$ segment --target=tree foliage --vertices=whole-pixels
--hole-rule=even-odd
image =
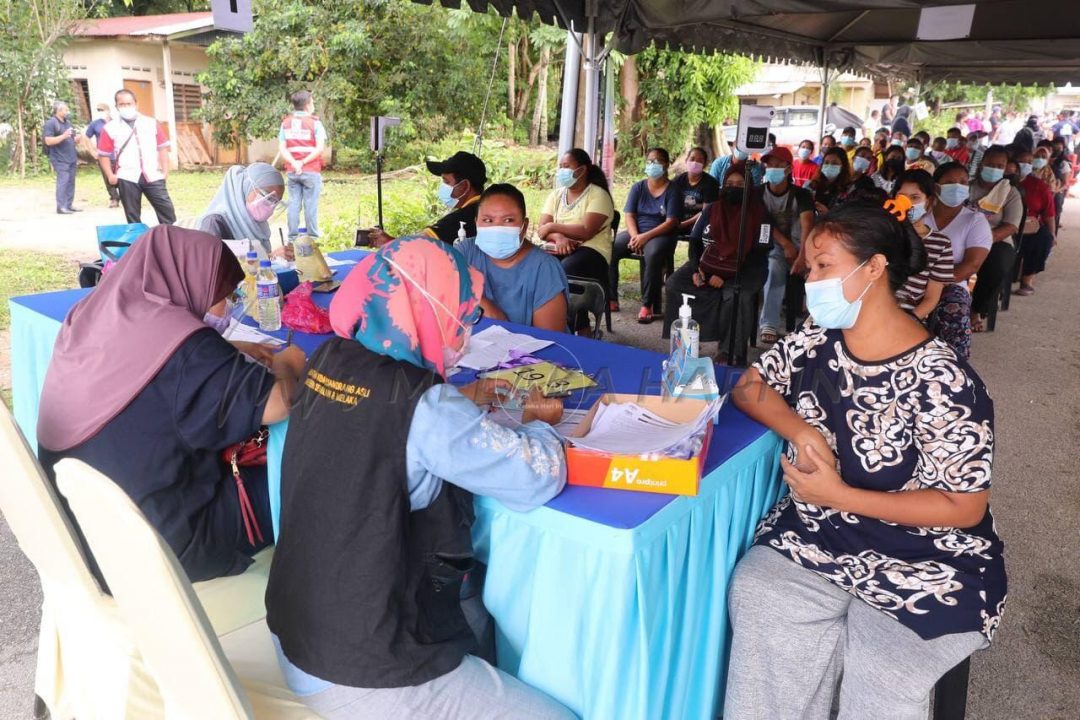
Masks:
[[[634,57],[639,77],[638,90],[642,104],[639,116],[633,124],[633,133],[641,151],[648,145],[660,145],[676,153],[683,148],[699,125],[716,126],[726,118],[738,115],[738,100],[734,93],[735,89],[753,78],[756,62],[743,56],[724,54],[703,55],[665,50],[652,46]]]
[[[1054,86],[1032,86],[1001,84],[997,85],[961,83],[945,81],[924,83],[920,89],[920,98],[933,108],[937,108],[944,104],[953,103],[980,103],[986,100],[988,92],[992,92],[994,104],[1020,112],[1026,112],[1031,102],[1055,92]]]
[[[418,5],[407,0],[359,0],[343,3],[333,0],[255,0],[257,19],[252,33],[220,40],[209,47],[210,69],[199,80],[210,89],[201,116],[213,124],[219,142],[274,136],[292,91],[309,88],[336,147],[366,148],[370,116],[393,115],[403,117],[403,125],[387,134],[388,150],[414,139],[433,141],[479,124],[503,19],[496,15]],[[505,123],[508,93],[507,56],[504,48],[491,94],[488,118]],[[528,27],[515,18],[511,42],[535,44],[535,49],[519,47],[518,64],[536,65],[548,37],[541,35],[539,43]]]
[[[88,5],[81,0],[0,0],[0,75],[0,122],[12,125],[10,144],[10,166],[12,171],[24,176],[28,168],[37,169],[42,155],[39,133],[43,120],[51,114],[51,102],[57,99],[71,100],[71,89],[63,59],[63,50],[72,27],[87,16]]]

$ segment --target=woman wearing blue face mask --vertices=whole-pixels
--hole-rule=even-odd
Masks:
[[[497,184],[486,188],[478,204],[476,237],[463,240],[456,247],[470,265],[485,277],[484,291],[481,303],[486,317],[561,332],[567,328],[568,286],[565,273],[558,260],[527,239],[528,223],[524,196],[511,184]]]
[[[739,717],[751,706],[755,717],[827,719],[837,691],[843,718],[926,718],[931,690],[942,674],[991,641],[1005,609],[1006,583],[1002,541],[996,535],[988,503],[994,436],[993,404],[981,380],[969,365],[896,304],[895,291],[925,263],[924,250],[910,223],[871,203],[851,202],[829,213],[804,245],[808,266],[807,303],[814,321],[781,341],[744,374],[731,397],[739,408],[789,441],[781,466],[790,491],[761,521],[753,546],[736,567],[728,600],[733,634],[724,716]]]
[[[972,293],[972,332],[983,332],[986,317],[997,300],[1002,284],[1008,282],[1013,271],[1016,254],[1013,238],[1019,231],[1023,221],[1023,201],[1018,190],[1005,177],[1005,167],[1009,159],[1008,152],[1003,146],[995,145],[985,149],[974,180],[970,187],[970,204],[987,218],[990,225],[993,243],[990,252],[979,271],[977,281]]]
[[[851,184],[851,175],[847,152],[842,148],[833,146],[824,150],[821,166],[811,185],[815,198],[815,206],[818,213],[823,215],[846,194]]]
[[[906,217],[921,239],[927,255],[927,262],[923,270],[910,276],[905,283],[897,292],[897,298],[902,308],[912,313],[920,322],[925,322],[937,307],[945,287],[953,282],[954,268],[951,242],[948,237],[930,228],[927,223],[937,203],[935,182],[930,174],[922,170],[908,170],[898,177],[893,197],[898,201],[904,199],[911,205]]]
[[[610,286],[609,299],[613,311],[618,311],[619,264],[622,259],[637,255],[644,257],[644,270],[641,276],[642,305],[637,318],[639,323],[647,324],[660,315],[664,270],[673,267],[673,258],[678,239],[678,228],[682,215],[682,198],[667,176],[670,159],[668,152],[662,148],[650,148],[646,155],[645,170],[646,178],[634,184],[630,189],[623,213],[624,228],[615,239],[609,277]]]
[[[934,314],[934,325],[937,336],[951,346],[960,358],[966,359],[970,356],[971,336],[971,296],[968,290],[968,283],[971,276],[979,271],[993,244],[990,227],[984,215],[967,206],[970,191],[967,169],[959,163],[950,163],[938,169],[934,176],[938,191],[938,201],[924,220],[928,226],[949,238],[953,255],[953,282],[945,286]]]
[[[541,212],[537,234],[544,243],[544,249],[559,258],[566,275],[594,280],[606,289],[609,284],[609,267],[613,242],[611,226],[614,215],[614,207],[606,176],[601,168],[593,163],[588,154],[580,148],[575,148],[562,155],[556,174],[556,187],[545,201]],[[585,329],[589,324],[588,314],[583,312],[574,329]]]

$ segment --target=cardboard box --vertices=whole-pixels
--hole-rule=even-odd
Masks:
[[[696,456],[688,459],[664,458],[651,459],[645,456],[615,454],[570,446],[566,448],[569,484],[676,495],[697,495],[714,424],[710,422],[707,426],[702,448]],[[703,400],[683,398],[676,399],[628,394],[605,394],[596,404],[636,403],[666,419],[682,423],[689,423],[696,419],[709,403]],[[590,429],[596,410],[595,404],[586,417],[567,437],[583,437]]]

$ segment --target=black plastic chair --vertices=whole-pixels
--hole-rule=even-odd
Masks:
[[[934,691],[934,707],[933,720],[964,720],[966,713],[966,709],[970,670],[970,656],[950,670],[936,683]]]
[[[610,319],[610,311],[607,300],[607,293],[602,285],[593,279],[573,276],[567,276],[569,290],[568,317],[568,326],[576,331],[579,317],[582,312],[587,313],[592,319],[590,325],[592,339],[600,339],[604,336],[601,327],[601,318],[607,317],[608,331],[611,332]]]

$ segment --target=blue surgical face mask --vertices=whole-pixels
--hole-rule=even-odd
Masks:
[[[567,188],[573,185],[577,179],[574,169],[568,168],[557,168],[555,180],[558,188]]]
[[[960,141],[958,138],[946,138],[946,149],[955,149],[959,147]]]
[[[850,147],[855,145],[855,141],[854,137],[848,135],[844,135],[841,139],[841,144],[845,147]]]
[[[740,162],[744,161],[748,158],[748,154],[736,148],[734,151],[734,156],[736,160]]]
[[[801,160],[806,160],[810,157],[811,153],[810,149],[806,147],[800,147],[797,152],[798,156]]]
[[[1004,175],[1004,168],[983,167],[980,172],[980,176],[983,181],[989,183],[996,183],[1003,179]]]
[[[912,147],[908,147],[905,151],[905,156],[909,162],[913,162],[919,159],[922,155],[922,150],[917,148]]]
[[[861,156],[856,156],[853,160],[853,168],[856,172],[863,173],[869,170],[871,164],[869,159]]]
[[[476,246],[487,255],[495,259],[502,260],[509,258],[521,247],[521,237],[522,227],[494,226],[478,226],[476,233]]]
[[[890,141],[890,145],[900,147],[904,145],[903,141],[897,138],[895,138]]]
[[[1030,175],[1033,170],[1033,163],[1019,163],[1018,165],[1020,177],[1021,179],[1025,178]]]
[[[1046,167],[1048,163],[1047,159],[1043,157],[1034,157],[1032,164],[1033,169],[1038,170]]]
[[[939,198],[944,205],[954,208],[958,207],[964,203],[968,198],[970,194],[969,186],[958,183],[942,184],[940,188]]]
[[[456,207],[458,200],[453,197],[453,193],[458,184],[449,185],[444,182],[441,182],[438,188],[438,196],[441,202],[448,207],[451,208]]]
[[[824,329],[849,329],[854,325],[860,312],[862,299],[873,283],[869,283],[854,302],[849,302],[844,295],[843,286],[846,280],[867,263],[865,261],[843,278],[833,278],[805,283],[805,295],[807,307],[815,323]]]
[[[782,183],[785,181],[787,173],[785,168],[770,167],[764,170],[764,179],[767,184],[777,185]]]
[[[645,173],[648,178],[653,179],[657,179],[663,176],[665,171],[663,166],[659,163],[650,161],[645,164]]]
[[[821,172],[824,177],[831,180],[835,179],[840,175],[841,169],[841,165],[829,164],[823,164],[821,167]]]
[[[921,202],[919,203],[913,203],[908,212],[908,219],[913,223],[917,222],[925,216],[926,212],[925,202]]]

